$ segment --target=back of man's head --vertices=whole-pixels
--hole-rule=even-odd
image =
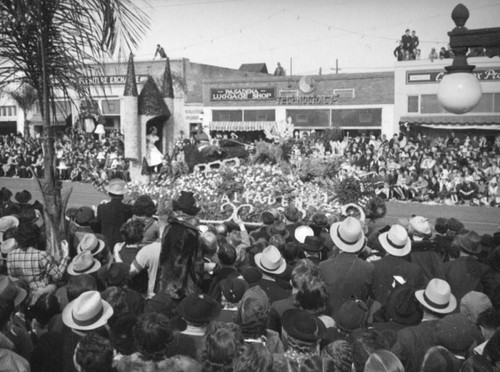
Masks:
[[[231,244],[227,243],[223,243],[220,247],[218,251],[218,257],[221,264],[226,265],[234,265],[236,261],[237,255],[236,250]]]
[[[74,363],[78,371],[85,372],[108,372],[112,370],[113,358],[114,351],[109,340],[95,333],[89,333],[81,339],[75,350]]]
[[[135,343],[139,352],[141,353],[142,359],[147,360],[159,361],[165,358],[165,352],[168,345],[173,340],[173,329],[167,317],[160,313],[148,313],[140,316],[133,330]]]
[[[217,251],[217,237],[213,232],[209,231],[208,231],[200,235],[200,244],[202,248],[204,256],[210,256],[214,255]]]
[[[66,288],[67,292],[68,301],[73,301],[83,293],[89,291],[97,290],[97,286],[95,278],[90,275],[86,274],[76,276],[71,276],[68,283]]]

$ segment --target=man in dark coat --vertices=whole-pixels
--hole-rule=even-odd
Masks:
[[[415,326],[408,327],[398,331],[397,336],[397,341],[393,346],[391,351],[399,358],[404,365],[406,371],[417,371],[419,370],[427,350],[432,347],[438,345],[438,340],[436,332],[436,327],[438,320],[448,314],[452,313],[457,308],[457,300],[451,293],[450,285],[445,281],[440,279],[432,279],[428,284],[425,290],[416,291],[415,296],[422,306],[424,311],[422,322]]]
[[[408,256],[411,251],[411,241],[406,230],[403,226],[397,224],[392,226],[390,230],[379,235],[378,239],[381,245],[387,253],[385,257],[373,263],[375,269],[374,274],[373,292],[376,300],[385,306],[387,299],[393,288],[394,276],[400,276],[407,285],[416,289],[420,289],[425,287],[425,278],[422,270],[419,266],[408,261]]]
[[[363,248],[366,241],[360,222],[353,217],[347,217],[344,221],[333,224],[330,229],[331,237],[335,245],[341,252],[335,257],[320,263],[319,267],[325,282],[328,295],[329,295],[333,316],[335,318],[341,306],[347,301],[354,297],[365,302],[370,298],[371,294],[374,276],[374,268],[372,264],[361,259],[357,255]]]
[[[121,227],[133,214],[131,206],[123,203],[123,196],[126,192],[126,182],[121,179],[112,179],[106,189],[112,200],[104,204],[100,204],[97,209],[97,221],[96,232],[103,234],[106,238],[107,246],[111,251],[116,243],[122,241],[120,230]]]
[[[490,271],[489,267],[481,263],[476,259],[475,255],[479,254],[481,250],[480,245],[480,236],[474,232],[468,232],[470,233],[457,235],[454,240],[453,245],[459,246],[461,250],[460,257],[455,260],[448,262],[443,265],[443,270],[445,275],[446,281],[450,284],[452,292],[459,300],[466,294],[471,291],[476,291],[483,292],[482,280],[486,273]]]

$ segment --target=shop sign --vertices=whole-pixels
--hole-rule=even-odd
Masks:
[[[407,79],[406,83],[410,84],[435,83],[441,81],[446,73],[445,71],[407,71]],[[500,81],[500,69],[483,69],[481,70],[474,70],[473,73],[479,81]]]
[[[203,109],[201,108],[187,108],[184,110],[185,116],[185,121],[193,123],[194,122],[201,122],[200,116],[203,115]]]
[[[275,88],[215,88],[210,90],[210,101],[240,101],[255,100],[253,101],[271,100],[275,99]]]
[[[327,95],[320,95],[316,96],[298,96],[278,97],[277,105],[328,105],[336,103],[339,96],[335,95],[331,96]]]
[[[91,77],[79,78],[78,81],[80,85],[125,85],[127,76],[125,75],[112,75],[110,76],[103,76]],[[147,82],[148,75],[136,75],[136,83],[138,84]]]

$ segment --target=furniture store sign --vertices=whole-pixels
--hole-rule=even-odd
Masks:
[[[406,84],[412,84],[435,83],[440,82],[446,73],[445,71],[409,71],[408,70]],[[500,69],[483,69],[481,70],[475,70],[472,72],[478,80],[483,81],[500,81]]]
[[[210,90],[210,101],[256,101],[275,100],[275,88],[214,88]]]
[[[79,84],[84,85],[124,85],[126,82],[127,75],[117,75],[111,76],[95,76],[91,77],[79,78]],[[146,82],[149,76],[146,75],[136,75],[136,84],[142,84]]]

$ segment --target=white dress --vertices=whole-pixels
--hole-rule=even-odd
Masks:
[[[155,135],[151,134],[146,136],[146,143],[147,149],[146,160],[148,164],[148,166],[152,167],[155,166],[162,164],[163,156],[163,155],[158,149],[155,145],[155,144],[159,139],[159,137]]]

